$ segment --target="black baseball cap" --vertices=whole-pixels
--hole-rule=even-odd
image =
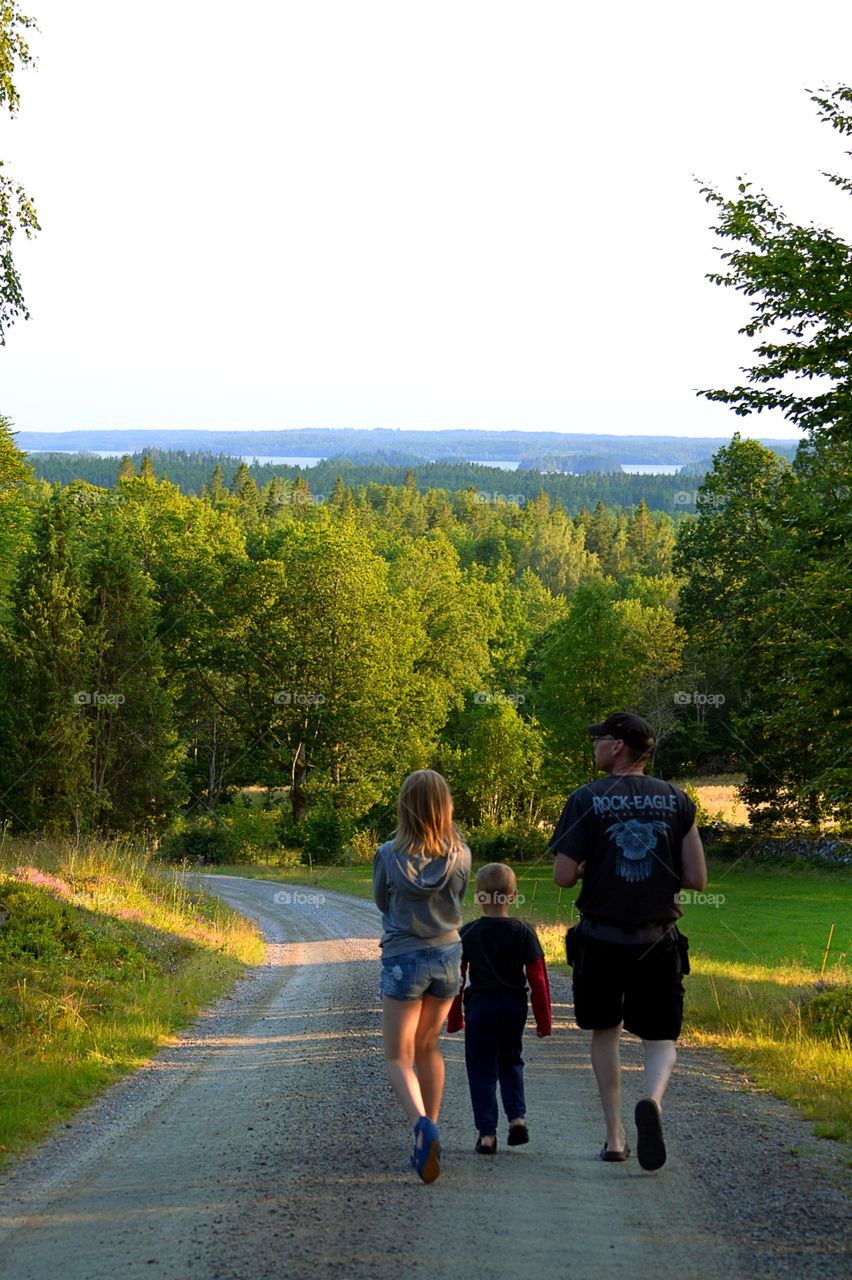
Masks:
[[[640,751],[650,750],[654,746],[655,735],[651,724],[640,716],[627,712],[617,712],[611,714],[600,724],[588,726],[588,732],[595,737],[608,736],[624,741],[628,746]]]

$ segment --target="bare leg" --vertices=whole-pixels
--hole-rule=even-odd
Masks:
[[[401,1000],[383,995],[383,1045],[387,1076],[412,1126],[427,1112],[418,1078],[414,1071],[415,1051],[415,1037],[421,1013],[421,1005],[428,997],[418,1000]]]
[[[670,1040],[649,1041],[644,1039],[643,1044],[645,1059],[645,1096],[652,1098],[661,1106],[676,1060],[676,1051],[674,1042]]]
[[[621,1120],[621,1081],[620,1038],[622,1027],[620,1022],[616,1027],[592,1031],[591,1052],[592,1062],[606,1123],[606,1142],[609,1150],[620,1151],[625,1148],[625,1133]]]
[[[445,1064],[439,1046],[440,1030],[448,1014],[452,1000],[439,999],[427,994],[422,999],[419,1019],[414,1037],[414,1053],[418,1080],[424,1106],[424,1113],[437,1124],[445,1080]]]
[[[667,1087],[676,1059],[675,1045],[672,1040],[644,1041],[646,1096],[636,1104],[635,1117],[637,1129],[637,1154],[640,1166],[644,1169],[654,1171],[666,1163],[666,1151],[661,1122],[661,1102]]]

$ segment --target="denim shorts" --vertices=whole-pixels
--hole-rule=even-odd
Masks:
[[[426,948],[390,957],[382,957],[381,966],[380,994],[402,1000],[420,999],[427,994],[439,999],[453,999],[458,992],[460,985],[460,968],[462,945],[460,941],[448,946]]]

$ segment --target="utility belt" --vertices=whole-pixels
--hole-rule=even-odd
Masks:
[[[580,936],[607,942],[627,944],[631,943],[644,945],[657,942],[666,936],[676,937],[676,921],[654,923],[640,926],[628,926],[602,920],[591,919],[583,916],[577,927]]]
[[[568,929],[565,938],[566,959],[569,965],[574,967],[575,979],[582,964],[582,957],[585,952],[584,942],[590,940],[627,945],[631,944],[649,947],[665,939],[669,939],[675,944],[674,951],[677,973],[682,976],[690,972],[688,939],[678,930],[676,921],[653,923],[634,927],[583,917],[578,923]]]

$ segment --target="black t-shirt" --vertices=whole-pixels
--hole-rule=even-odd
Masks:
[[[468,975],[472,996],[484,992],[526,991],[525,966],[542,957],[543,952],[535,931],[528,923],[515,917],[482,917],[461,927],[462,957],[468,966]]]
[[[671,783],[636,774],[608,776],[576,789],[567,801],[548,847],[553,855],[561,853],[586,864],[576,908],[587,918],[634,926],[677,920],[683,913],[675,898],[682,881],[681,845],[684,837],[695,821],[695,806],[686,794]]]

